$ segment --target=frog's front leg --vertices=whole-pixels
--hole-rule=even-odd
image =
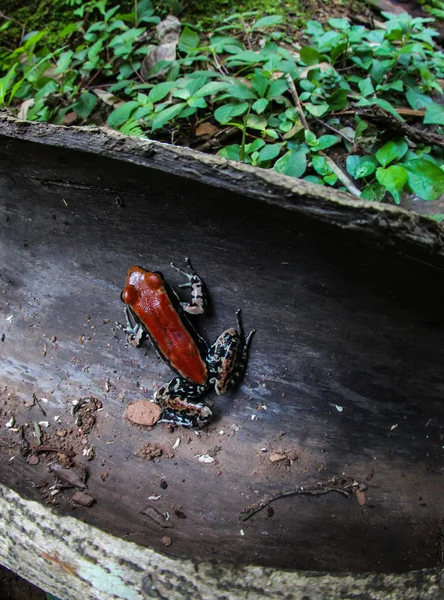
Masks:
[[[190,314],[203,314],[206,308],[207,302],[204,284],[202,280],[191,265],[190,259],[186,256],[185,261],[189,271],[186,271],[178,267],[174,263],[170,263],[172,267],[186,277],[187,281],[179,286],[180,288],[191,287],[191,302],[180,302],[184,311]]]
[[[193,398],[200,398],[205,392],[208,386],[201,386],[188,382],[179,376],[170,381],[167,385],[159,389],[154,395],[154,401],[162,408],[162,415],[160,421],[167,422],[188,427],[200,428],[208,424],[211,420],[213,415],[211,410],[206,404],[189,401]]]
[[[239,383],[243,376],[248,358],[249,347],[255,330],[250,331],[245,337],[240,317],[240,309],[236,311],[237,330],[233,328],[228,329],[221,334],[210,348],[208,353],[207,360],[210,372],[210,380],[214,385],[217,395],[223,395]]]
[[[126,326],[116,321],[116,326],[124,331],[126,335],[128,342],[135,347],[140,347],[147,336],[147,334],[142,325],[138,323],[133,314],[128,306],[125,306],[124,313],[125,314]],[[132,316],[134,320],[134,325],[131,319]]]

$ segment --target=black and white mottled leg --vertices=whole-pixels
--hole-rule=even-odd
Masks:
[[[250,331],[245,338],[240,317],[240,309],[236,312],[237,330],[233,328],[228,329],[221,334],[210,348],[207,357],[207,361],[210,371],[210,381],[214,384],[215,390],[218,395],[223,395],[238,384],[242,378],[245,370],[248,357],[249,346],[255,330]]]
[[[135,347],[140,347],[147,335],[141,324],[134,319],[134,325],[131,319],[132,314],[128,306],[125,306],[124,310],[126,325],[116,322],[116,326],[120,329],[122,329],[126,335],[128,342]]]
[[[211,409],[204,403],[191,401],[192,397],[195,399],[201,397],[205,392],[208,386],[197,386],[186,381],[180,377],[176,377],[156,392],[153,399],[162,409],[161,421],[189,427],[199,428],[208,424],[211,420],[213,415]]]
[[[205,290],[203,281],[193,268],[190,259],[186,256],[185,261],[188,268],[188,272],[178,267],[174,263],[170,263],[172,267],[186,277],[187,281],[179,286],[180,288],[191,287],[191,302],[181,302],[182,307],[185,312],[195,315],[204,313],[207,304]]]

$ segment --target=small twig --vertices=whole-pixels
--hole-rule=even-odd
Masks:
[[[345,174],[335,162],[321,150],[318,150],[318,153],[325,158],[330,167],[332,171],[351,194],[359,197],[361,196],[361,192]]]
[[[50,446],[44,446],[42,445],[33,450],[33,454],[37,454],[45,452],[54,452],[63,454],[71,458],[75,457],[76,455],[75,451],[61,449]]]
[[[335,128],[327,123],[316,117],[314,117],[316,121],[317,121],[325,127],[329,129],[342,137],[347,141],[353,145],[354,145],[354,141],[345,134]]]
[[[301,122],[303,126],[306,130],[310,131],[307,121],[306,121],[301,102],[300,101],[299,96],[292,78],[289,74],[286,74],[286,79],[289,86],[292,97]]]
[[[133,71],[142,83],[145,83],[145,81],[138,71],[135,69],[132,63],[130,63],[131,67]]]
[[[332,487],[329,487],[312,490],[300,488],[296,490],[292,490],[285,492],[279,493],[273,496],[269,500],[265,500],[241,513],[241,517],[242,521],[246,521],[276,500],[281,498],[299,495],[303,495],[320,496],[331,492],[335,492],[340,494],[349,499],[349,493],[343,489]]]
[[[46,417],[46,413],[42,406],[41,406],[40,402],[35,393],[32,394],[33,402],[33,404],[28,408],[31,408],[37,404],[41,411],[44,416]]]
[[[241,16],[240,20],[244,28],[249,50],[252,50],[252,46],[251,41],[249,34],[248,28],[243,18]]]

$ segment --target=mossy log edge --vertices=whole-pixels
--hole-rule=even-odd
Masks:
[[[91,599],[112,600],[141,600],[147,598],[209,600],[285,599],[298,600],[310,598],[333,600],[337,599],[366,598],[374,600],[417,600],[436,600],[444,598],[444,572],[440,569],[418,571],[402,574],[335,574],[308,572],[291,572],[254,566],[238,568],[227,564],[204,562],[197,564],[189,560],[172,559],[128,541],[117,538],[69,516],[64,517],[34,501],[28,501],[6,487],[0,484],[0,523],[3,534],[0,538],[0,562],[38,586],[65,600]]]
[[[61,147],[98,154],[188,178],[220,188],[236,192],[242,187],[243,194],[281,207],[347,230],[366,235],[368,239],[382,246],[390,246],[405,254],[436,266],[444,266],[444,227],[431,219],[385,203],[371,202],[357,199],[349,193],[299,180],[268,170],[258,168],[186,148],[123,135],[106,127],[68,127],[19,120],[0,108],[0,135],[57,147]]]

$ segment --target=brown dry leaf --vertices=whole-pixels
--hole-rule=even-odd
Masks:
[[[195,135],[198,137],[206,135],[213,135],[219,131],[220,131],[218,127],[209,122],[206,122],[202,123],[197,127],[195,131]]]
[[[99,98],[101,100],[106,104],[115,108],[125,103],[123,101],[113,94],[105,90],[98,88],[92,90]]]
[[[73,111],[69,111],[65,116],[63,120],[63,124],[66,125],[71,125],[77,118],[77,114]],[[83,343],[83,338],[82,341],[79,343]]]

